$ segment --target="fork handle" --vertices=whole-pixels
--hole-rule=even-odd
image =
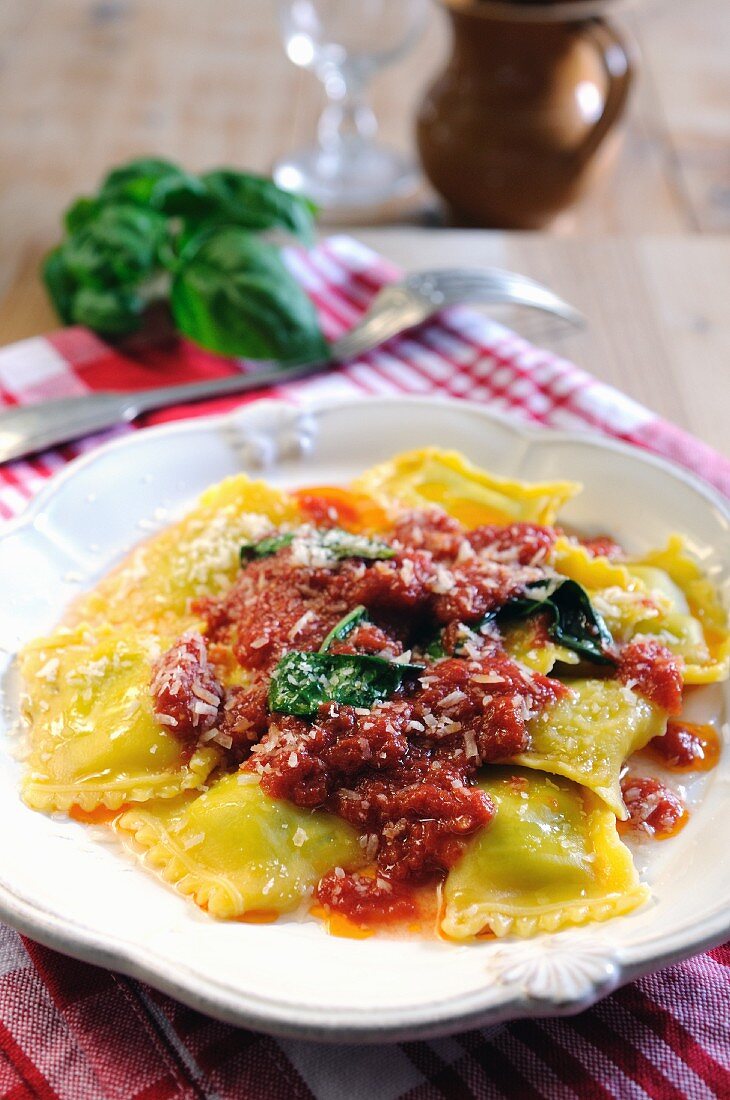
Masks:
[[[199,401],[206,398],[249,392],[268,386],[310,376],[336,365],[335,361],[329,360],[288,367],[270,366],[253,372],[206,381],[187,383],[133,392],[101,392],[37,403],[33,405],[13,407],[0,411],[0,462],[18,458],[134,419],[142,413],[173,404]]]

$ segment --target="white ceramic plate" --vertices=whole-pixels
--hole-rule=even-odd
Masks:
[[[115,843],[102,843],[89,827],[29,811],[18,798],[19,763],[11,756],[16,690],[12,655],[29,638],[52,627],[80,587],[88,587],[149,531],[185,510],[203,488],[238,470],[262,473],[278,486],[342,481],[400,450],[428,444],[456,447],[494,472],[528,478],[578,478],[586,489],[565,511],[564,520],[588,532],[610,532],[633,551],[659,544],[676,528],[686,533],[714,581],[728,590],[729,515],[722,499],[671,464],[597,437],[531,431],[465,403],[420,399],[381,399],[323,405],[304,411],[279,402],[260,402],[228,416],[188,421],[129,435],[70,465],[0,541],[0,641],[6,704],[0,736],[0,916],[25,933],[66,953],[137,976],[212,1016],[275,1033],[325,1039],[370,1040],[435,1035],[515,1017],[578,1011],[623,982],[722,940],[730,929],[730,751],[689,796],[697,806],[680,836],[637,853],[654,901],[630,916],[529,941],[491,941],[468,945],[375,938],[359,941],[329,937],[315,921],[282,920],[272,925],[216,922],[131,861]],[[693,693],[697,716],[720,713],[727,701],[719,687]]]

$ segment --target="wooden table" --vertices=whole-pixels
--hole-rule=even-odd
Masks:
[[[538,331],[533,336],[723,449],[727,450],[730,270],[730,200],[730,4],[723,0],[654,0],[629,17],[644,52],[643,76],[633,103],[624,154],[614,179],[553,236],[372,227],[357,234],[408,267],[449,263],[495,263],[520,269],[546,282],[585,312],[591,324],[584,334]],[[43,331],[56,324],[36,277],[40,256],[58,238],[61,211],[74,195],[92,188],[108,165],[147,150],[181,160],[194,169],[228,162],[266,171],[279,154],[310,139],[321,101],[316,79],[287,62],[279,40],[273,0],[2,0],[0,18],[0,344]],[[375,99],[386,139],[401,147],[409,142],[409,120],[426,79],[437,69],[446,46],[443,22],[435,7],[428,31],[411,56],[378,79]],[[414,207],[407,219],[417,222],[421,208]],[[527,324],[524,312],[514,323]]]

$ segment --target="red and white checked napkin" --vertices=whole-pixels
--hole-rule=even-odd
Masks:
[[[0,1096],[5,1100],[161,1100],[168,1097],[226,1100],[456,1100],[529,1097],[706,1100],[730,1095],[730,944],[628,985],[577,1017],[519,1022],[442,1039],[372,1047],[329,1047],[305,1041],[277,1040],[212,1021],[133,980],[65,958],[0,926]],[[666,456],[687,467],[730,496],[730,463],[711,449],[579,369],[465,309],[455,309],[334,374],[287,386],[288,397],[398,393],[437,394],[473,399],[532,423],[603,433]],[[137,388],[228,375],[240,367],[182,343],[135,358],[120,354],[83,329],[67,329],[0,349],[0,403],[15,404],[109,388]],[[354,240],[332,237],[310,254],[292,253],[289,262],[318,307],[327,336],[337,336],[357,320],[381,285],[397,276],[396,270]],[[48,477],[76,455],[99,444],[100,436],[0,468],[0,519],[14,517]],[[166,410],[146,417],[145,424],[224,410],[254,396]]]

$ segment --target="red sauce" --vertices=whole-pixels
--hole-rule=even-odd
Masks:
[[[627,774],[622,780],[621,785],[622,793],[629,817],[627,821],[619,823],[619,829],[638,831],[659,840],[668,838],[676,834],[687,823],[688,813],[682,800],[677,793],[657,779]]]
[[[720,740],[717,732],[713,726],[695,724],[680,720],[669,720],[666,735],[652,739],[645,751],[659,760],[666,767],[675,771],[707,771],[716,766],[720,755]]]
[[[507,526],[490,525],[478,527],[469,532],[468,537],[470,543],[475,550],[484,550],[497,557],[501,555],[521,565],[535,565],[544,561],[555,542],[558,534],[556,529],[524,522],[518,522]]]
[[[402,545],[409,548],[427,550],[436,561],[453,561],[458,555],[466,536],[466,529],[459,521],[437,508],[429,510],[415,511],[406,513],[398,518],[393,529],[395,539]]]
[[[415,893],[409,888],[379,876],[356,873],[346,874],[342,868],[335,868],[324,876],[318,885],[317,896],[327,915],[338,913],[345,916],[356,925],[387,924],[400,923],[418,916],[418,906]]]
[[[223,691],[208,662],[206,644],[201,635],[191,632],[180,637],[169,650],[162,654],[153,664],[150,688],[157,720],[185,743],[195,743],[200,735],[217,725]]]
[[[653,640],[637,640],[624,647],[619,658],[618,675],[620,680],[646,697],[651,702],[671,715],[678,715],[682,708],[682,660],[665,647]]]
[[[620,545],[607,536],[599,536],[591,539],[580,540],[582,546],[594,557],[606,557],[612,560],[619,560],[625,558],[625,553]]]
[[[556,535],[550,529],[527,523],[468,530],[435,508],[402,516],[386,539],[394,550],[393,558],[374,561],[351,558],[324,566],[300,547],[284,547],[274,555],[246,563],[231,590],[222,597],[198,601],[194,609],[205,617],[212,654],[232,653],[234,660],[255,673],[252,683],[228,691],[218,717],[221,744],[230,741],[229,762],[259,773],[264,791],[306,809],[326,808],[357,828],[372,874],[330,874],[323,879],[317,897],[322,911],[345,928],[358,929],[374,920],[401,921],[414,917],[415,890],[432,890],[461,854],[470,836],[490,823],[496,809],[476,783],[483,763],[507,759],[529,747],[528,722],[567,692],[563,684],[517,665],[504,651],[498,629],[474,630],[477,621],[545,574],[543,563]],[[396,656],[409,649],[427,669],[370,710],[327,703],[309,720],[268,711],[269,676],[282,655],[292,650],[317,650],[332,627],[357,604],[365,605],[368,617],[332,647],[332,652]],[[626,648],[619,673],[669,710],[682,698],[677,662],[667,651],[651,644]],[[321,523],[356,521],[342,510],[352,501],[318,489],[311,499],[300,493],[300,504]],[[432,659],[423,649],[440,630],[446,658]],[[320,517],[318,499],[329,502]]]

